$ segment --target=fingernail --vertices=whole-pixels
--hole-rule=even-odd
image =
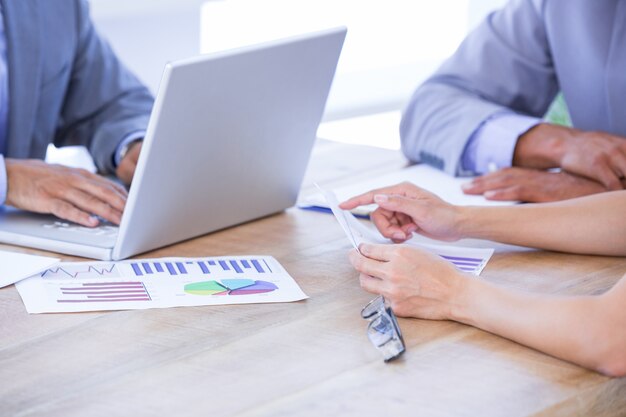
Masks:
[[[394,239],[403,240],[406,238],[404,234],[400,232],[397,232],[392,235],[392,236]]]
[[[381,194],[379,194],[374,196],[374,201],[377,203],[384,203],[388,202],[389,199],[387,195]]]
[[[497,191],[487,191],[483,194],[485,198],[489,199],[495,197],[497,193],[495,192]]]
[[[409,227],[408,225],[407,232],[409,233],[413,233],[417,231],[417,226],[415,225],[410,225]]]
[[[473,183],[472,182],[468,182],[461,185],[461,188],[464,190],[468,190],[474,187]]]

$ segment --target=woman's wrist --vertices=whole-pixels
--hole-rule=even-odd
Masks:
[[[459,279],[456,284],[456,287],[449,301],[450,305],[450,319],[462,323],[478,327],[480,327],[479,318],[479,308],[485,302],[484,299],[490,292],[490,286],[477,277],[459,273]]]
[[[458,239],[471,238],[473,233],[472,229],[477,217],[481,213],[471,206],[455,206],[455,213],[453,225],[454,230]]]
[[[495,207],[473,206],[460,206],[459,208],[456,225],[456,231],[460,239],[467,238],[503,241],[507,241],[510,228],[509,218],[513,207]]]
[[[471,308],[471,300],[475,291],[474,286],[475,288],[474,278],[461,272],[458,272],[455,277],[453,285],[451,285],[451,292],[448,301],[447,301],[450,307],[449,312],[449,319],[464,323],[468,323],[472,315]]]

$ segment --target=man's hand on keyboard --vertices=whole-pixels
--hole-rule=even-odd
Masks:
[[[85,170],[48,164],[40,160],[26,160],[6,159],[7,181],[7,193],[6,204],[25,210],[42,213],[51,213],[60,218],[89,227],[96,227],[99,223],[97,216],[119,225],[128,194],[123,187],[101,176],[89,172]]]

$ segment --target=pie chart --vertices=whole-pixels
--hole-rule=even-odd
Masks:
[[[204,296],[211,295],[246,295],[266,293],[274,291],[279,288],[271,282],[247,279],[225,279],[220,281],[205,281],[188,284],[185,285],[184,289],[185,293]]]

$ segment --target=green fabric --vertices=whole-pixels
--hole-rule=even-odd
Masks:
[[[550,106],[544,118],[547,121],[554,124],[565,126],[572,127],[572,123],[569,114],[568,109],[563,96],[560,92],[556,97],[553,102]]]

